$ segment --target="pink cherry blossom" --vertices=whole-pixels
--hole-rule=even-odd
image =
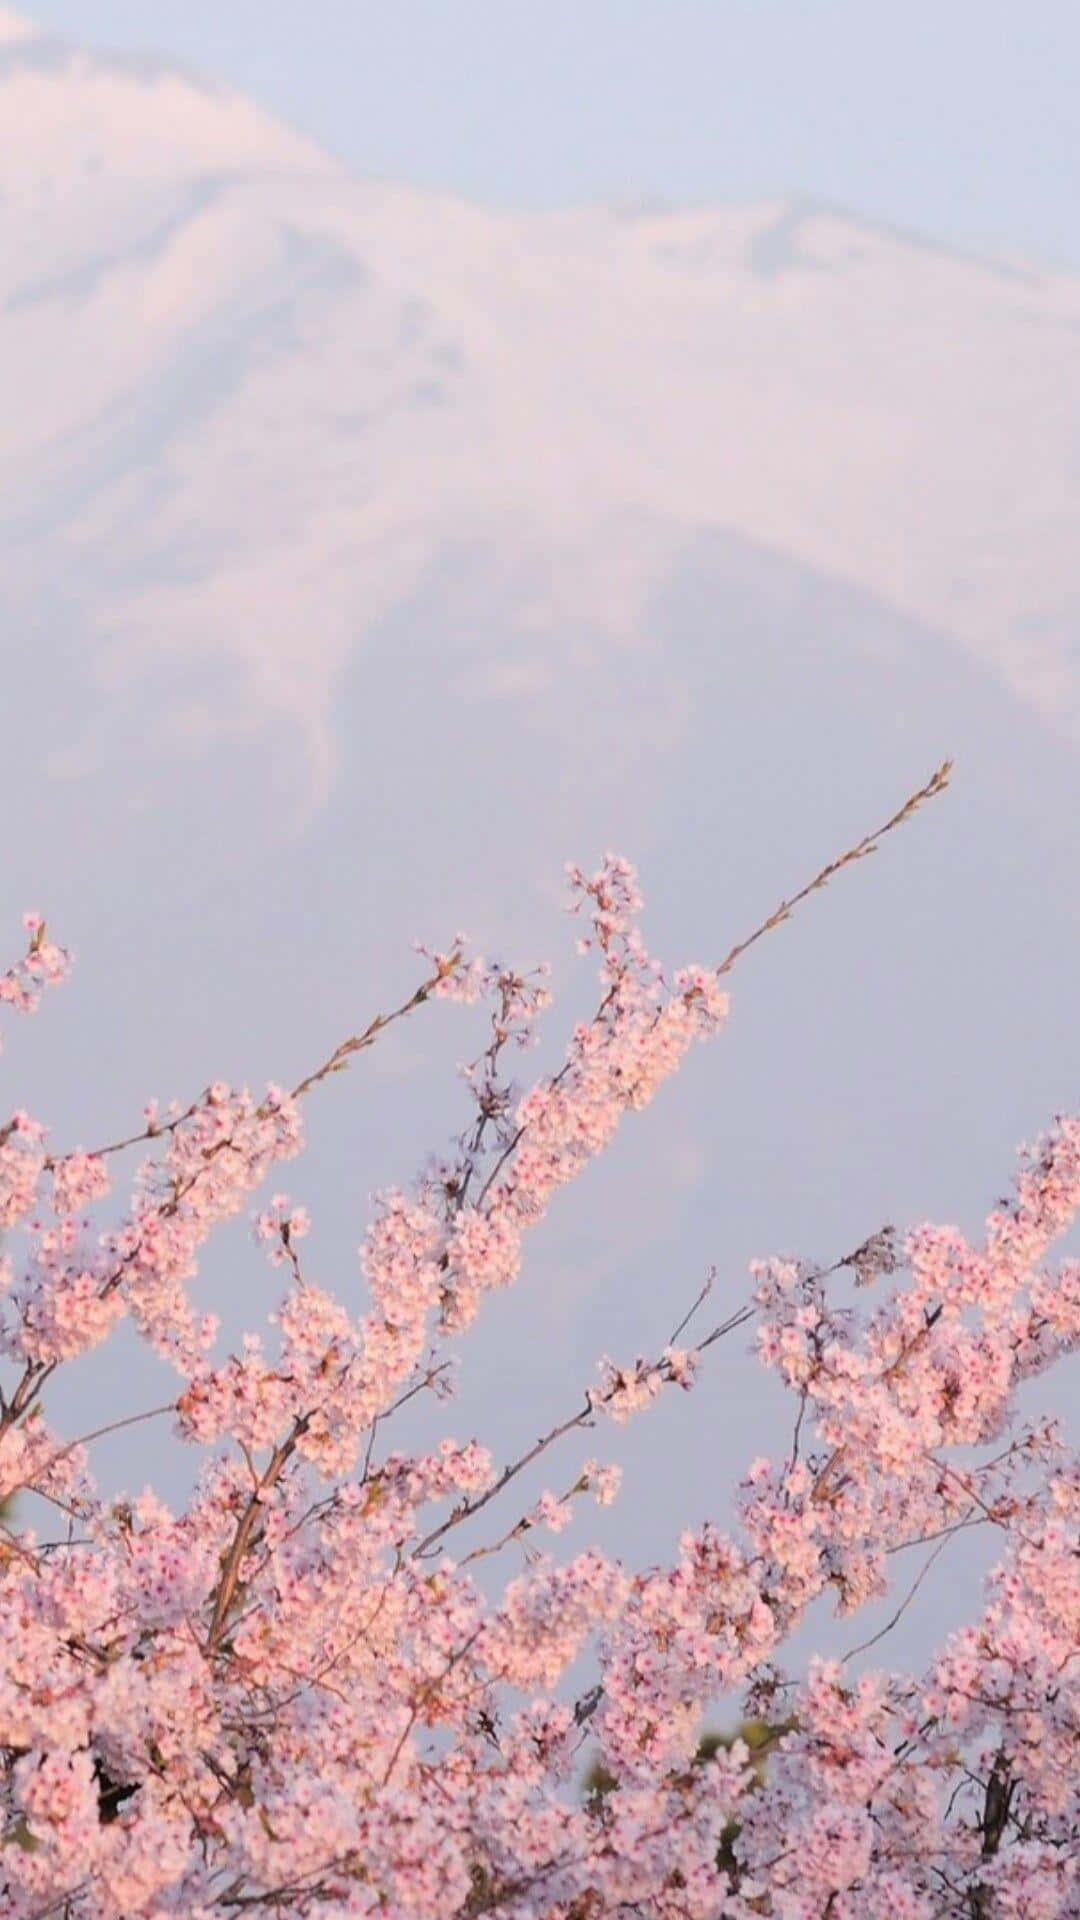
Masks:
[[[185,1106],[149,1104],[131,1138],[92,1151],[48,1152],[45,1128],[20,1110],[0,1132],[0,1223],[14,1231],[0,1271],[0,1500],[35,1494],[34,1527],[9,1506],[0,1525],[0,1920],[158,1920],[246,1915],[535,1920],[751,1920],[1046,1920],[1077,1913],[1080,1466],[1049,1417],[1017,1422],[1016,1389],[1057,1367],[1080,1343],[1080,1263],[1051,1251],[1080,1209],[1080,1119],[1061,1114],[1020,1164],[1013,1192],[973,1241],[951,1226],[878,1233],[826,1269],[792,1259],[755,1262],[747,1297],[701,1331],[711,1279],[670,1339],[631,1361],[604,1360],[569,1412],[504,1463],[469,1435],[416,1452],[406,1444],[410,1402],[452,1388],[453,1343],[521,1269],[532,1225],[727,1014],[721,967],[667,970],[646,951],[634,869],[611,855],[592,876],[572,867],[573,907],[601,977],[595,1017],[573,1030],[561,1069],[522,1085],[509,1072],[549,1003],[545,975],[468,958],[464,940],[425,954],[430,972],[402,1006],[346,1041],[292,1092],[212,1085]],[[256,1196],[302,1148],[301,1102],[390,1024],[434,1000],[486,1006],[486,1040],[462,1073],[471,1116],[459,1139],[413,1183],[379,1195],[353,1272],[306,1271],[307,1211],[282,1192]],[[608,1415],[610,1437],[672,1387],[692,1390],[717,1340],[751,1324],[757,1359],[792,1392],[792,1424],[777,1453],[745,1467],[730,1532],[703,1519],[653,1568],[628,1568],[586,1544],[555,1561],[540,1546],[617,1495],[619,1467],[575,1458],[555,1489],[517,1497],[521,1475]],[[64,1434],[64,1369],[125,1321],[175,1372],[174,1435],[202,1458],[191,1500],[175,1513],[149,1488],[106,1500],[90,1474],[95,1433],[150,1416],[107,1410],[95,1432]],[[910,1674],[821,1659],[782,1665],[793,1634],[823,1595],[846,1617],[897,1587],[913,1546],[941,1553],[968,1526],[992,1528],[1001,1548],[979,1612]],[[265,1327],[220,1354],[214,1321],[196,1313],[189,1290],[210,1235],[244,1210],[283,1288]],[[0,1001],[26,1012],[67,967],[33,914],[27,954],[2,979]],[[714,1701],[736,1692],[752,1717],[726,1745],[699,1745]],[[137,1154],[126,1212],[98,1219],[128,1154]]]

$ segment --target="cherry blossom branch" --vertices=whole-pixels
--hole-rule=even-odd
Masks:
[[[504,1467],[495,1482],[485,1491],[462,1502],[447,1519],[421,1539],[413,1551],[413,1558],[427,1558],[434,1546],[450,1532],[487,1506],[507,1485],[562,1437],[575,1429],[590,1425],[594,1410],[593,1401],[587,1400],[582,1408],[553,1427],[515,1460]]]
[[[362,1252],[371,1306],[362,1322],[307,1278],[294,1245],[307,1222],[283,1195],[255,1223],[292,1276],[277,1313],[281,1361],[267,1364],[256,1338],[219,1368],[206,1361],[213,1329],[194,1322],[186,1284],[204,1239],[300,1141],[299,1116],[272,1087],[263,1110],[219,1082],[140,1172],[133,1215],[85,1261],[74,1216],[103,1191],[76,1155],[53,1180],[51,1227],[4,1315],[5,1348],[33,1373],[2,1408],[20,1418],[50,1367],[96,1343],[123,1307],[188,1382],[175,1407],[183,1436],[217,1450],[178,1517],[149,1492],[130,1508],[93,1501],[93,1524],[55,1543],[0,1534],[0,1825],[0,1908],[14,1920],[85,1905],[85,1920],[135,1912],[251,1910],[299,1920],[324,1905],[449,1916],[555,1909],[577,1920],[710,1920],[722,1905],[892,1920],[901,1911],[1065,1913],[1076,1903],[1067,1850],[1076,1830],[1077,1540],[1080,1482],[1060,1432],[1046,1418],[1001,1438],[1012,1391],[1072,1351],[1080,1334],[1080,1262],[1044,1272],[1041,1254],[1080,1207],[1080,1120],[1062,1115],[973,1246],[954,1228],[916,1227],[903,1246],[912,1281],[869,1314],[828,1300],[824,1276],[848,1265],[858,1289],[899,1264],[888,1230],[822,1272],[792,1260],[755,1264],[755,1297],[682,1352],[713,1285],[712,1273],[656,1360],[603,1368],[583,1403],[497,1473],[477,1442],[374,1460],[384,1418],[442,1378],[430,1326],[460,1332],[487,1293],[517,1277],[523,1233],[722,1016],[727,1001],[700,967],[665,978],[638,936],[634,870],[611,855],[592,878],[571,874],[610,982],[595,1028],[576,1028],[558,1092],[545,1077],[514,1107],[502,1049],[529,1032],[540,996],[509,971],[481,970],[494,1004],[489,1045],[468,1070],[476,1111],[451,1160],[382,1199]],[[468,1565],[536,1526],[561,1526],[569,1500],[590,1488],[606,1501],[615,1473],[588,1462],[560,1502],[549,1492],[501,1538],[433,1566],[428,1556],[568,1431],[645,1408],[664,1385],[690,1383],[695,1364],[724,1333],[755,1321],[759,1356],[798,1396],[794,1441],[748,1467],[736,1494],[739,1527],[687,1529],[668,1563],[634,1572],[592,1546],[565,1562],[531,1556],[497,1599],[481,1594]],[[843,1657],[849,1663],[895,1627],[955,1533],[994,1522],[1005,1550],[981,1613],[914,1675],[867,1674],[847,1685],[843,1661],[815,1660],[791,1680],[774,1663],[831,1584],[850,1613],[887,1591],[887,1555],[922,1547],[881,1629]],[[43,1497],[75,1519],[84,1500],[80,1446],[166,1409],[116,1420],[64,1446],[32,1420],[6,1441],[4,1484],[52,1474]],[[738,1688],[768,1727],[783,1699],[790,1736],[760,1769],[750,1733],[709,1756],[696,1744],[711,1703]],[[23,1115],[0,1147],[0,1203],[8,1220],[29,1218],[43,1131]],[[613,1794],[579,1803],[565,1793],[583,1740],[597,1741]],[[143,1233],[129,1294],[102,1314],[94,1288]],[[508,1180],[482,1186],[482,1170],[513,1152],[511,1113],[534,1129]],[[881,830],[817,876],[818,885],[943,785],[946,769]],[[590,1655],[592,1686],[574,1703],[565,1682]],[[337,1049],[310,1084],[351,1057]],[[815,882],[771,916],[778,925]]]
[[[456,972],[463,958],[462,950],[457,946],[401,1004],[389,1012],[377,1014],[360,1033],[340,1042],[322,1064],[302,1078],[291,1091],[290,1098],[297,1101],[330,1076],[345,1071],[352,1057],[374,1045],[380,1034],[427,1002],[442,983]],[[205,1091],[181,1111],[161,1120],[151,1120],[144,1129],[88,1151],[88,1157],[97,1160],[118,1154],[135,1146],[169,1136],[194,1117],[207,1098]],[[46,1155],[42,1164],[47,1171],[54,1171],[68,1155]],[[268,1118],[271,1110],[265,1103],[255,1110],[255,1119]],[[215,1150],[224,1150],[231,1143],[222,1140]]]
[[[610,1404],[624,1388],[621,1378],[603,1392],[588,1390],[582,1407],[554,1426],[523,1453],[504,1467],[495,1481],[484,1491],[463,1501],[444,1522],[423,1537],[413,1550],[413,1558],[428,1558],[432,1547],[448,1534],[485,1507],[502,1492],[508,1484],[560,1439],[575,1429],[590,1427],[597,1411]],[[748,1304],[711,1331],[693,1351],[696,1356],[702,1354],[718,1340],[755,1317],[756,1307]],[[660,1376],[664,1385],[675,1382],[679,1376],[669,1360],[662,1357],[649,1366],[649,1371]]]
[[[823,889],[833,877],[845,867],[874,853],[884,837],[909,819],[925,803],[943,792],[948,785],[954,762],[946,759],[923,786],[908,797],[886,822],[823,867],[791,897],[785,900],[751,933],[732,947],[713,972],[717,980],[731,972],[738,960],[759,940],[791,917],[797,907],[814,892]],[[485,1178],[476,1205],[481,1208],[495,1182],[510,1160],[527,1131],[527,1125],[520,1125],[505,1144]],[[591,1022],[594,1027],[604,1016],[615,998],[616,989],[613,985],[604,996]],[[551,1085],[556,1089],[564,1080],[574,1062],[570,1058],[552,1078]]]
[[[321,1065],[299,1082],[289,1097],[295,1101],[331,1075],[345,1070],[352,1056],[374,1044],[380,1033],[427,1001],[459,968],[463,954],[459,945],[449,954],[438,958],[433,972],[391,1013],[376,1015],[362,1032],[341,1042]],[[32,1361],[28,1361],[9,1402],[0,1392],[0,1439],[39,1402],[42,1391],[59,1363]],[[161,1222],[175,1216],[184,1200],[193,1192],[208,1163],[222,1153],[236,1150],[234,1136],[225,1136],[203,1150],[203,1164],[185,1181],[179,1182],[150,1218]],[[197,1113],[208,1095],[165,1122],[151,1122],[143,1132],[115,1142],[87,1157],[98,1159],[137,1143],[174,1133]],[[99,1285],[102,1299],[115,1290],[138,1257],[141,1243],[139,1239]],[[268,1120],[275,1109],[267,1100],[254,1109],[252,1119]],[[46,1157],[44,1165],[54,1170],[66,1156]],[[144,1235],[149,1227],[146,1219],[139,1222]]]
[[[940,1302],[926,1312],[924,1324],[912,1338],[903,1345],[900,1352],[880,1376],[883,1383],[889,1383],[899,1375],[908,1362],[926,1343],[944,1308]],[[835,1448],[817,1475],[811,1494],[812,1501],[819,1504],[837,1496],[831,1485],[837,1470],[849,1458],[850,1449],[846,1443]]]

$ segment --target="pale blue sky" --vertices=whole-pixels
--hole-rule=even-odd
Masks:
[[[658,196],[678,203],[806,192],[945,239],[1080,267],[1080,6],[1069,0],[920,0],[622,0],[258,0],[32,0],[26,9],[45,27],[94,44],[167,51],[235,82],[367,173],[450,188],[472,197],[527,206]]]

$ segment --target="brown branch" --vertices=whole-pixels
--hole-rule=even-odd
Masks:
[[[309,1090],[330,1075],[344,1070],[350,1057],[372,1046],[380,1033],[427,1001],[438,984],[455,970],[463,955],[456,948],[443,967],[427,978],[409,997],[390,1013],[376,1015],[361,1034],[349,1038],[338,1045],[322,1066],[306,1076],[293,1088],[291,1096],[294,1100],[302,1098]]]
[[[380,1033],[427,1001],[438,984],[455,970],[463,956],[456,947],[443,966],[430,976],[403,1002],[389,1013],[376,1015],[360,1034],[349,1037],[337,1046],[320,1067],[303,1078],[293,1089],[290,1098],[297,1100],[330,1075],[344,1070],[353,1055],[372,1046]],[[168,1118],[152,1122],[144,1129],[89,1151],[89,1157],[98,1159],[117,1154],[131,1147],[172,1134],[193,1117],[207,1097],[205,1091],[182,1111]],[[52,1172],[70,1155],[47,1155],[42,1166]],[[272,1109],[264,1102],[256,1111],[255,1118],[267,1118]],[[222,1141],[212,1150],[216,1152],[230,1143]]]
[[[213,1602],[210,1621],[203,1651],[208,1655],[215,1652],[224,1632],[228,1613],[239,1581],[239,1569],[259,1517],[264,1495],[274,1486],[295,1450],[298,1439],[306,1431],[311,1415],[302,1415],[295,1420],[288,1438],[276,1447],[238,1522],[234,1536],[223,1562],[221,1576]]]
[[[852,1648],[841,1657],[843,1664],[878,1643],[895,1627],[914,1598],[934,1563],[949,1543],[956,1529],[949,1529],[942,1536],[927,1558],[904,1598],[886,1624],[869,1638]]]
[[[670,1335],[667,1344],[672,1347],[688,1325],[711,1292],[716,1276],[716,1267],[710,1267],[702,1287],[692,1304],[683,1316]]]
[[[486,1491],[461,1503],[447,1519],[422,1539],[413,1551],[413,1558],[425,1557],[432,1546],[452,1530],[484,1508],[519,1474],[553,1444],[567,1433],[588,1423],[594,1411],[593,1400],[587,1400],[582,1408],[551,1429],[513,1462],[505,1466],[498,1478]]]
[[[66,1443],[44,1463],[41,1471],[47,1471],[78,1447],[115,1432],[176,1411],[176,1401],[146,1411],[121,1418],[94,1429]]]
[[[772,914],[747,937],[732,947],[716,969],[717,978],[726,975],[748,949],[766,934],[791,917],[795,908],[812,893],[825,887],[831,878],[846,866],[875,852],[883,837],[911,817],[920,806],[947,788],[954,763],[947,759],[935,771],[923,787],[909,797],[899,809],[881,826],[821,869],[815,877],[788,899],[782,901]]]
[[[407,1722],[394,1747],[381,1784],[384,1789],[388,1784],[403,1750],[424,1706],[430,1704],[437,1696],[439,1687],[450,1675],[480,1637],[484,1629],[481,1625],[471,1633],[463,1644],[450,1655],[441,1674],[436,1679],[429,1681],[418,1691],[411,1708]]]
[[[865,836],[854,846],[831,861],[791,897],[781,902],[774,912],[749,935],[732,947],[714,971],[718,979],[731,971],[740,957],[759,940],[791,916],[797,906],[812,893],[825,887],[833,876],[845,867],[874,853],[884,836],[906,821],[923,804],[943,791],[948,785],[954,762],[946,759],[923,786],[910,796],[885,823]],[[527,1128],[520,1125],[502,1149],[484,1181],[476,1203],[478,1210],[498,1176],[515,1151]],[[602,1018],[614,996],[614,986],[606,994],[592,1020],[593,1026]],[[573,1064],[572,1056],[550,1082],[556,1088],[565,1077]]]
[[[604,1394],[588,1394],[582,1408],[554,1426],[519,1457],[507,1465],[487,1490],[462,1502],[444,1521],[421,1540],[413,1551],[413,1558],[425,1557],[433,1545],[489,1504],[515,1478],[558,1440],[574,1429],[592,1424],[593,1416],[613,1398],[620,1388],[617,1383]],[[710,1332],[692,1351],[700,1356],[719,1339],[753,1317],[757,1310],[753,1305],[742,1308]],[[665,1361],[654,1362],[651,1369],[661,1374],[666,1385],[673,1377]]]

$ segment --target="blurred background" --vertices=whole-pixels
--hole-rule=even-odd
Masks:
[[[29,905],[78,953],[75,977],[33,1023],[7,1023],[4,1100],[49,1122],[58,1149],[127,1132],[148,1096],[188,1098],[211,1079],[292,1082],[419,978],[410,943],[467,929],[480,950],[523,965],[551,958],[557,1001],[527,1072],[549,1068],[596,989],[563,915],[562,863],[620,849],[640,867],[649,943],[672,964],[717,959],[825,861],[882,820],[951,753],[953,788],[745,958],[733,975],[731,1020],[534,1234],[524,1278],[468,1339],[456,1407],[418,1412],[401,1441],[450,1429],[509,1458],[576,1405],[599,1357],[655,1353],[715,1265],[717,1318],[747,1296],[749,1259],[781,1251],[831,1263],[885,1223],[956,1222],[973,1235],[1010,1176],[1016,1145],[1075,1099],[1080,703],[1080,228],[1076,222],[1078,14],[1070,6],[753,4],[330,4],[44,0],[27,16],[0,8],[0,540],[8,829],[0,907],[12,956]],[[310,1099],[308,1153],[280,1182],[314,1214],[308,1269],[361,1311],[357,1254],[374,1188],[403,1181],[468,1120],[456,1066],[483,1043],[479,1013],[429,1008]],[[560,1553],[594,1535],[637,1565],[670,1554],[684,1525],[729,1518],[729,1487],[753,1456],[787,1448],[793,1412],[737,1336],[714,1352],[693,1396],[671,1394],[632,1426],[568,1440],[524,1492],[569,1486],[585,1453],[623,1462],[623,1497],[560,1536]],[[79,1367],[54,1421],[65,1434],[170,1397],[172,1378],[124,1335]],[[970,1607],[994,1541],[957,1541],[875,1659],[913,1660]],[[242,1220],[213,1243],[195,1291],[223,1317],[223,1347],[272,1306],[277,1286]],[[196,1464],[157,1423],[98,1446],[102,1482],[181,1498]],[[810,1631],[842,1651],[879,1617]]]

